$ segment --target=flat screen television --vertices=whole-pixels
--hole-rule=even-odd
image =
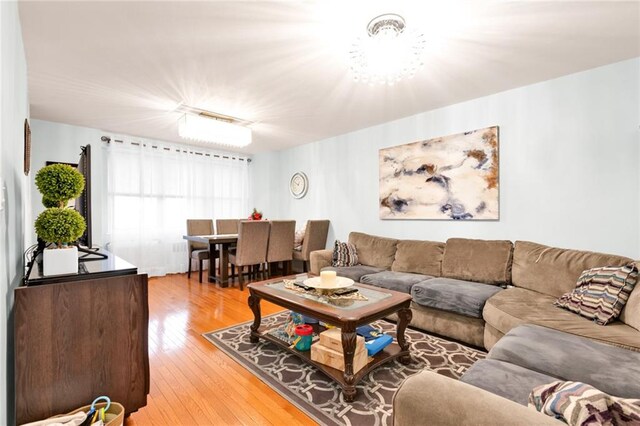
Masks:
[[[84,217],[86,224],[86,230],[82,236],[77,240],[78,250],[86,254],[79,259],[90,260],[89,255],[100,258],[107,258],[105,254],[96,252],[98,249],[93,247],[92,234],[92,215],[91,192],[91,147],[88,143],[86,146],[81,147],[81,151],[79,161],[77,166],[78,170],[85,178],[85,187],[79,198],[75,200],[74,208]]]
[[[92,245],[92,229],[91,206],[91,148],[90,144],[85,146],[81,147],[81,152],[77,168],[80,173],[84,176],[85,182],[85,187],[81,195],[76,199],[74,208],[84,217],[87,227],[83,235],[79,238],[78,243],[83,246],[89,249],[93,248]]]

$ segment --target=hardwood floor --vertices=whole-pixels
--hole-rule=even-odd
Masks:
[[[240,292],[237,283],[230,288],[220,288],[217,284],[198,283],[197,272],[188,280],[185,273],[149,279],[149,344],[151,383],[148,405],[130,416],[125,422],[126,426],[141,425],[270,425],[297,425],[316,424],[311,419],[201,336],[202,333],[251,320],[253,316],[247,304],[248,290]],[[263,301],[261,305],[263,315],[282,311],[281,307]]]

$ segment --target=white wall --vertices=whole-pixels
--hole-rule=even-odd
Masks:
[[[279,202],[273,197],[281,197],[281,174],[279,168],[280,152],[267,152],[259,155],[260,161],[252,161],[251,166],[252,185],[251,186],[251,206],[263,212],[265,218],[270,219],[276,219],[282,216]]]
[[[491,239],[531,240],[556,246],[609,252],[640,258],[639,186],[640,180],[638,169],[640,130],[640,58],[622,62],[477,99],[279,152],[254,156],[254,193],[263,194],[255,199],[264,212],[277,212],[269,217],[292,218],[298,220],[298,229],[309,218],[329,218],[332,223],[328,244],[335,238],[346,239],[349,232],[355,230],[391,237],[446,241],[450,236]],[[383,221],[378,218],[378,149],[486,127],[500,125],[500,220],[495,222],[427,221]],[[310,179],[310,190],[305,198],[296,201],[288,194],[288,183],[292,173],[303,170]]]
[[[29,195],[27,179],[23,173],[23,122],[29,115],[26,63],[17,6],[17,2],[0,2],[0,190],[0,259],[2,263],[0,267],[0,292],[4,297],[4,301],[0,305],[0,344],[3,348],[0,352],[0,401],[0,424],[12,424],[14,420],[13,339],[13,328],[12,313],[14,289],[20,284],[23,274],[23,264],[22,257],[25,246],[24,226],[29,220]]]

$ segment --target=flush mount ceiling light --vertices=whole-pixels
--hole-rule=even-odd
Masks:
[[[373,84],[393,84],[404,78],[411,78],[422,65],[422,55],[424,48],[424,38],[423,34],[407,29],[405,21],[402,17],[396,14],[385,14],[372,19],[367,26],[367,36],[358,39],[354,42],[351,54],[351,68],[355,80]]]
[[[185,113],[178,119],[178,132],[180,137],[186,139],[236,147],[244,147],[252,143],[252,132],[250,128],[246,127],[250,122],[232,117],[186,106],[180,106],[177,111]]]

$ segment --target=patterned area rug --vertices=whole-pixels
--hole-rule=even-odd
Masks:
[[[344,401],[340,386],[314,367],[304,362],[297,357],[262,339],[256,345],[249,342],[250,322],[203,334],[207,339],[320,424],[327,425],[392,425],[392,401],[393,395],[405,378],[426,369],[457,379],[476,361],[485,357],[484,352],[409,328],[405,333],[410,343],[413,362],[406,366],[394,360],[370,372],[357,386],[356,401],[349,403]],[[271,326],[283,321],[288,313],[280,313],[262,318],[262,326]],[[373,324],[395,337],[395,324],[382,320]]]

